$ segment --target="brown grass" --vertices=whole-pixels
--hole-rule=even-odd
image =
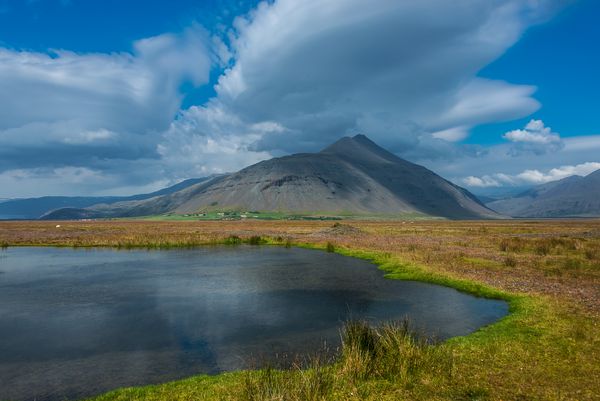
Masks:
[[[438,279],[450,286],[465,278],[464,283],[483,283],[511,294],[530,294],[524,297],[511,295],[513,314],[506,319],[466,337],[452,339],[440,345],[429,345],[407,335],[401,326],[368,327],[360,324],[347,328],[342,354],[337,362],[329,364],[317,359],[301,369],[229,373],[212,377],[201,376],[162,385],[120,390],[97,397],[96,401],[249,400],[534,400],[596,400],[600,393],[598,356],[600,347],[600,220],[522,221],[345,221],[334,225],[326,221],[194,221],[160,222],[119,220],[83,222],[0,222],[0,246],[36,245],[45,246],[185,247],[216,243],[241,244],[275,243],[284,246],[309,244],[356,256],[376,255],[379,263],[390,263],[395,278]]]
[[[119,221],[68,222],[0,222],[0,245],[50,245],[79,247],[110,246],[125,248],[138,247],[188,247],[226,241],[232,244],[243,242],[254,244],[270,241],[288,245],[306,242],[322,244],[323,248],[332,251],[339,247],[384,252],[407,261],[426,265],[437,272],[482,282],[507,291],[534,294],[543,294],[575,301],[594,313],[600,313],[600,220],[520,221],[404,221],[358,221],[350,220],[339,223],[324,221],[151,221]]]

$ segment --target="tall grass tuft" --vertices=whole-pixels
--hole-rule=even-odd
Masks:
[[[585,254],[586,259],[591,260],[600,259],[600,251],[596,249],[586,249],[584,254]]]
[[[326,251],[331,253],[335,252],[335,245],[333,243],[329,242],[327,242],[326,247]]]
[[[318,401],[332,398],[335,382],[333,367],[323,364],[320,358],[316,357],[310,361],[308,366],[303,367],[296,365],[290,370],[276,370],[270,367],[257,371],[247,371],[244,376],[241,392],[234,395],[235,399],[249,401]]]
[[[317,357],[310,360],[308,366],[294,365],[291,369],[283,370],[266,369],[246,372],[241,389],[231,397],[238,400],[301,401],[311,401],[337,399],[344,399],[343,394],[356,394],[356,390],[372,381],[379,383],[386,382],[411,388],[420,381],[431,383],[437,380],[451,378],[453,369],[453,356],[447,348],[433,344],[415,334],[411,329],[407,320],[396,323],[389,323],[375,328],[364,321],[348,321],[341,330],[342,348],[336,362],[332,364],[323,363],[325,357]]]
[[[550,252],[551,248],[549,243],[547,242],[541,242],[536,245],[535,250],[536,254],[543,256],[548,255]]]
[[[257,235],[253,236],[252,236],[247,240],[248,244],[253,245],[259,245],[264,242],[261,236],[255,236]]]
[[[509,255],[505,257],[503,261],[504,266],[509,267],[516,267],[517,263],[517,262],[516,258],[510,255]]]
[[[365,322],[350,322],[346,324],[342,335],[343,353],[341,364],[343,373],[351,380],[366,380],[370,379],[387,380],[403,383],[407,387],[426,376],[430,377],[451,375],[453,364],[452,355],[442,347],[433,345],[425,339],[417,335],[410,327],[408,320],[404,320],[400,322],[387,323],[379,327],[373,327]]]
[[[225,239],[224,242],[227,245],[237,245],[242,243],[242,242],[241,238],[235,235],[231,235]]]

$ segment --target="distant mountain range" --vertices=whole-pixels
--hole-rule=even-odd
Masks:
[[[186,180],[167,188],[152,193],[129,196],[85,197],[51,196],[36,198],[14,199],[0,200],[0,219],[37,219],[48,213],[58,209],[67,208],[85,208],[93,205],[102,204],[112,204],[118,202],[140,200],[146,199],[179,191],[190,186],[207,180],[209,178],[199,178]]]
[[[584,177],[578,176],[571,176],[563,179],[538,186],[509,198],[487,202],[488,207],[502,214],[515,217],[543,218],[560,217],[593,217],[600,216],[600,169]]]
[[[485,206],[473,195],[466,190],[446,180],[425,168],[402,159],[380,147],[363,135],[343,138],[320,152],[299,154],[263,161],[232,174],[219,176],[161,196],[94,205],[89,207],[60,209],[44,215],[46,219],[129,217],[170,213],[183,214],[207,211],[270,211],[286,213],[313,214],[397,215],[406,214],[417,214],[458,219],[500,218],[498,214]]]

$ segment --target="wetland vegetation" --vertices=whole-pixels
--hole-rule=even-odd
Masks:
[[[41,245],[86,247],[103,246],[157,248],[182,247],[223,243],[233,235],[241,242],[250,242],[253,236],[265,243],[326,249],[330,243],[338,253],[370,259],[386,271],[389,278],[416,280],[447,285],[477,295],[503,299],[509,302],[511,314],[499,322],[464,337],[457,337],[436,345],[420,342],[403,330],[401,325],[380,327],[356,326],[350,334],[346,333],[343,351],[335,361],[314,358],[310,364],[284,370],[269,369],[228,373],[215,376],[199,376],[159,385],[119,390],[94,398],[99,401],[118,400],[262,399],[279,400],[311,399],[378,400],[594,400],[599,393],[600,325],[600,220],[561,220],[557,221],[423,221],[415,222],[347,221],[334,225],[325,221],[146,222],[132,221],[61,222],[59,228],[52,222],[0,222],[0,242],[6,246]]]

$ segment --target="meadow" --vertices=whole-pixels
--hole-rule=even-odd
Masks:
[[[504,400],[595,400],[600,392],[600,236],[600,220],[494,221],[314,221],[254,220],[237,221],[162,221],[0,222],[0,246],[43,246],[145,248],[190,247],[226,243],[234,246],[240,243],[311,247],[372,260],[392,279],[418,280],[450,286],[476,295],[507,300],[510,306],[509,316],[470,335],[435,344],[414,336],[403,322],[392,322],[381,327],[371,327],[361,322],[349,322],[342,332],[343,346],[336,358],[315,356],[291,368],[280,370],[269,368],[210,376],[200,376],[161,385],[119,390],[97,397],[96,401],[121,400]]]

